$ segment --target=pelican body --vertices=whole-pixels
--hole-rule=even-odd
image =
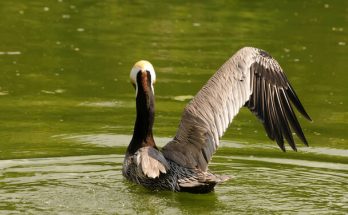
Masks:
[[[131,81],[136,91],[136,118],[133,136],[127,149],[122,170],[124,177],[131,181],[153,190],[162,190],[181,191],[197,193],[204,193],[212,191],[216,184],[229,180],[229,176],[221,176],[211,173],[208,169],[208,164],[219,145],[219,141],[237,113],[244,106],[250,109],[261,121],[269,138],[276,141],[281,150],[285,151],[285,139],[293,150],[297,150],[292,134],[293,130],[304,144],[308,144],[293,109],[292,104],[306,119],[311,120],[294,91],[277,61],[266,52],[260,49],[250,47],[246,47],[241,49],[222,65],[184,109],[177,133],[174,138],[161,149],[156,146],[152,131],[155,113],[154,86],[156,79],[155,71],[150,62],[142,60],[136,63],[133,67],[130,74]]]

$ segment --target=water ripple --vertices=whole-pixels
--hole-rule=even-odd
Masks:
[[[289,213],[296,212],[309,213],[335,213],[347,209],[348,191],[348,178],[347,165],[341,164],[336,165],[326,162],[316,162],[303,160],[287,159],[263,158],[243,156],[216,156],[211,166],[212,171],[221,174],[234,176],[233,179],[216,187],[216,192],[206,195],[183,194],[167,192],[152,192],[124,180],[121,174],[123,155],[98,155],[65,157],[9,160],[0,161],[0,184],[2,188],[0,192],[0,207],[8,207],[15,203],[17,212],[39,213],[43,210],[50,210],[55,213],[79,213],[85,211],[92,213],[137,213],[141,212],[174,214],[185,213],[185,206],[191,210],[213,214],[220,214],[229,213],[232,207],[235,212],[266,213],[278,212]],[[190,204],[197,201],[204,201],[204,205]],[[151,209],[145,206],[155,204],[159,206]]]

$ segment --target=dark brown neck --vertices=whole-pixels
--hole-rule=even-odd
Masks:
[[[136,100],[136,110],[137,114],[134,129],[133,136],[127,150],[128,153],[133,154],[140,148],[146,146],[151,146],[157,148],[154,141],[153,136],[152,129],[154,122],[154,96],[153,92],[151,88],[151,82],[146,80],[146,76],[140,74],[137,78],[138,86]],[[144,76],[145,76],[145,80],[144,81]]]

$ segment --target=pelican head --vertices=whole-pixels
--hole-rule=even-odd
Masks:
[[[147,146],[156,147],[155,142],[153,138],[152,130],[154,122],[155,109],[154,90],[153,84],[154,84],[156,79],[156,75],[153,67],[151,63],[145,60],[140,61],[136,62],[131,70],[130,75],[131,82],[136,90],[136,118],[134,128],[133,137],[129,146],[126,152],[133,154],[142,147]]]
[[[137,91],[138,89],[138,85],[146,79],[151,82],[150,83],[152,91],[154,91],[153,88],[153,84],[154,84],[156,80],[156,76],[154,68],[150,62],[145,60],[141,60],[137,62],[136,62],[131,70],[130,75],[131,82]]]

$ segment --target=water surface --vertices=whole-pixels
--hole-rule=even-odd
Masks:
[[[222,214],[230,213],[293,214],[343,214],[348,212],[348,187],[347,102],[348,16],[348,3],[342,0],[282,1],[267,0],[260,2],[241,1],[219,2],[155,1],[151,2],[133,1],[127,3],[115,0],[96,1],[60,0],[50,2],[14,0],[0,2],[1,21],[0,48],[0,207],[1,213],[21,213],[38,214],[57,213],[80,214],[132,214],[136,213],[155,214],[186,214],[199,213]],[[233,176],[233,180],[217,186],[215,192],[203,195],[195,195],[186,193],[152,192],[123,180],[121,173],[123,155],[131,137],[135,115],[135,92],[129,82],[129,71],[136,60],[146,59],[152,62],[157,74],[156,91],[156,118],[154,128],[157,143],[162,146],[175,134],[183,108],[215,71],[235,52],[243,46],[254,46],[266,50],[279,61],[313,121],[309,122],[299,117],[310,147],[303,147],[297,137],[298,151],[283,153],[266,136],[262,126],[248,110],[242,110],[224,136],[220,149],[213,158],[210,168],[213,172]]]

